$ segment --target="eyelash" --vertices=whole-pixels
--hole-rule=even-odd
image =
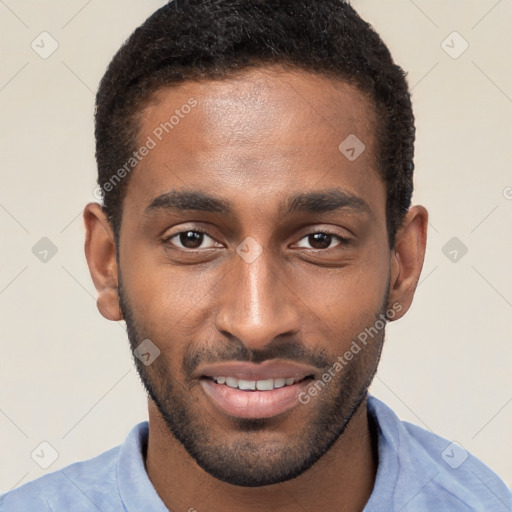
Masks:
[[[332,232],[328,230],[319,230],[307,234],[303,236],[300,240],[307,238],[312,235],[319,234],[329,235],[333,237],[339,241],[339,245],[348,244],[351,240],[347,238]],[[200,234],[205,235],[214,240],[207,232],[200,229],[189,229],[174,233],[170,235],[162,241],[168,245],[173,238],[178,237],[182,234],[191,232]],[[177,249],[187,252],[191,252],[205,249],[189,249],[185,248],[177,247]],[[312,248],[311,250],[326,251],[334,247],[330,247],[325,249],[316,249]]]

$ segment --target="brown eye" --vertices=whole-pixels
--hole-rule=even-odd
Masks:
[[[326,232],[315,232],[317,233],[312,233],[306,236],[299,242],[299,246],[301,247],[310,248],[318,250],[323,250],[328,249],[334,247],[343,243],[348,243],[349,240],[338,235]],[[307,245],[303,245],[302,240],[306,240],[309,245],[309,247]],[[338,243],[331,245],[333,241]]]
[[[178,237],[181,244],[185,247],[191,249],[199,248],[203,242],[204,234],[202,233],[191,231],[180,233]]]
[[[176,246],[181,249],[188,249],[192,250],[196,249],[213,247],[213,245],[208,246],[204,247],[203,244],[207,238],[213,241],[207,234],[201,231],[197,230],[189,230],[176,233],[170,236],[164,240],[166,242]]]
[[[328,249],[332,241],[332,235],[327,234],[323,233],[316,233],[308,236],[308,241],[312,246],[313,248],[318,249]]]

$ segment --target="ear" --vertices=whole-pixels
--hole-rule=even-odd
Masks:
[[[426,247],[428,219],[428,211],[422,206],[417,205],[410,208],[404,219],[403,223],[397,233],[395,247],[392,251],[391,258],[391,276],[389,294],[389,304],[398,304],[402,306],[400,310],[397,309],[393,320],[400,318],[407,312],[412,302],[419,279],[423,265]]]
[[[99,311],[107,320],[118,321],[124,319],[119,305],[118,286],[118,272],[115,252],[115,243],[113,233],[108,219],[101,206],[97,203],[88,203],[84,210],[83,216],[86,230],[85,253],[91,276],[98,294],[97,305]]]

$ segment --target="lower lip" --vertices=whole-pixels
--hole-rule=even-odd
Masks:
[[[299,403],[298,398],[300,394],[311,382],[309,378],[291,385],[267,391],[246,391],[232,388],[224,384],[218,384],[211,379],[203,378],[199,381],[207,396],[212,399],[215,405],[228,415],[240,418],[252,419],[269,418],[288,411]]]

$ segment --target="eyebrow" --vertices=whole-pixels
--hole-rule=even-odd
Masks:
[[[367,202],[361,198],[340,189],[335,188],[326,190],[300,193],[290,197],[279,205],[279,215],[288,215],[295,212],[316,213],[324,213],[344,209],[351,210],[358,213],[365,213],[371,215],[371,210]],[[145,209],[146,216],[160,210],[177,212],[186,211],[198,211],[221,214],[226,216],[231,214],[233,210],[231,203],[223,199],[198,191],[184,191],[174,190],[156,197]]]
[[[321,213],[344,209],[348,209],[360,213],[366,213],[371,215],[371,210],[367,202],[359,197],[339,189],[329,189],[323,191],[307,192],[294,196],[288,199],[288,210],[282,213],[289,214],[297,211],[311,213]],[[284,209],[281,205],[281,211]]]

